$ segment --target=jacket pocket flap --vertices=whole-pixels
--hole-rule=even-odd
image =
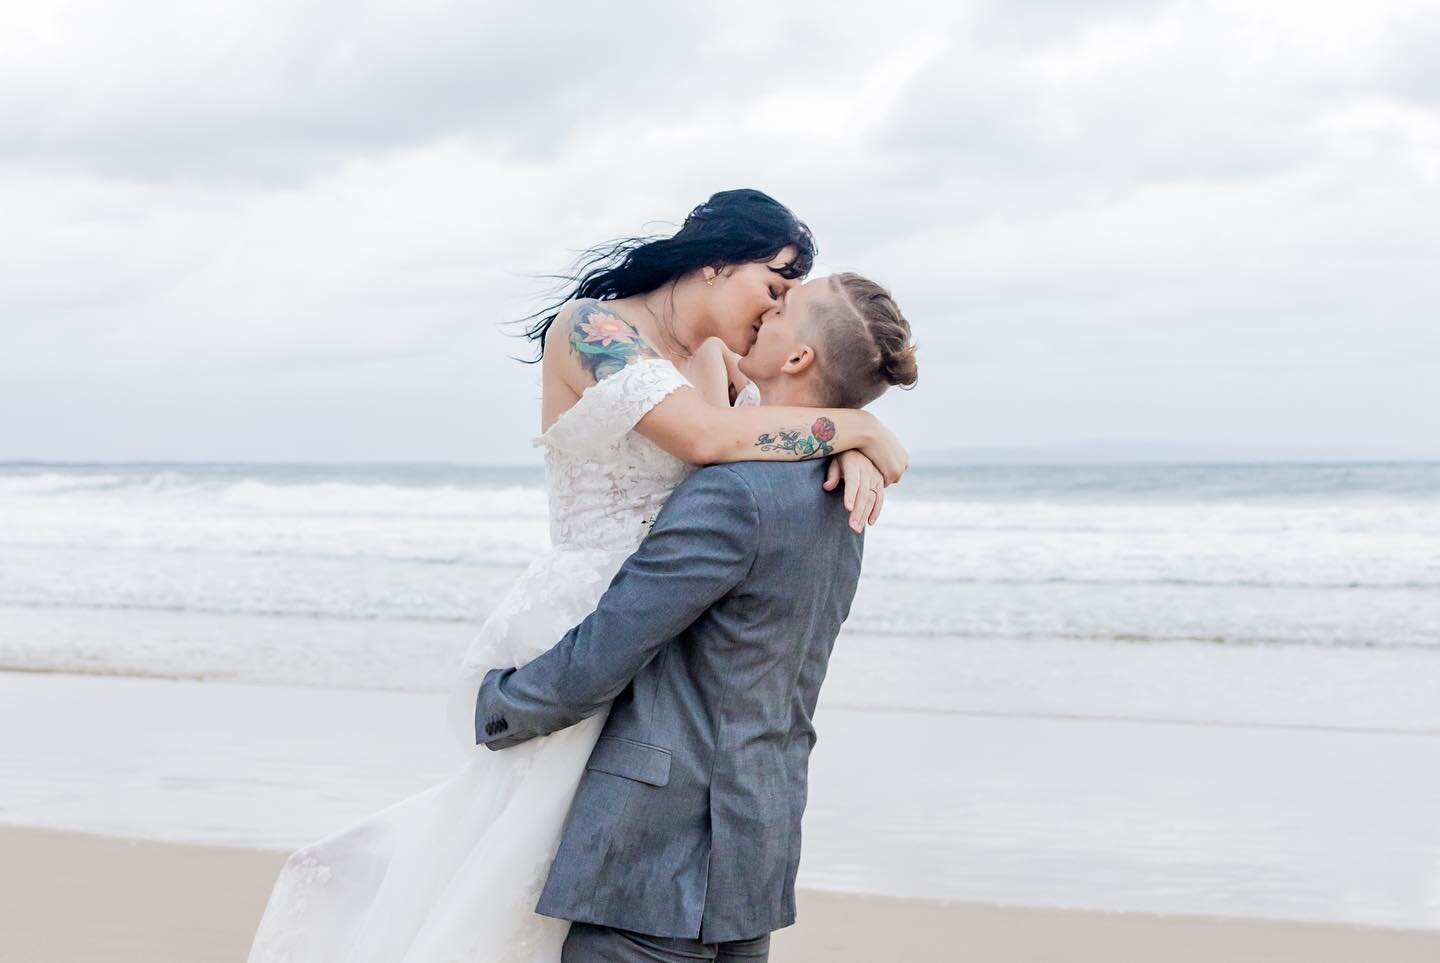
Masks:
[[[601,736],[598,741],[586,766],[587,770],[596,770],[632,779],[655,786],[665,786],[668,782],[672,756],[669,750],[619,737]]]

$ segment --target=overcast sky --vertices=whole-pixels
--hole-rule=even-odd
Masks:
[[[818,234],[821,271],[860,270],[892,286],[920,341],[920,386],[877,405],[922,462],[950,449],[992,448],[1440,458],[1440,5],[1428,2],[758,3],[196,2],[11,2],[0,20],[0,459],[361,460],[533,461],[538,371],[507,358],[526,349],[499,324],[535,307],[539,274],[565,266],[576,250],[616,235],[671,230],[692,206],[717,189],[757,186],[793,207]]]

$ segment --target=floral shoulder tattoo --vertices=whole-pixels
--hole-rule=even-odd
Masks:
[[[802,428],[779,429],[773,433],[764,433],[757,438],[756,445],[763,451],[782,451],[790,453],[801,459],[833,455],[834,449],[830,443],[836,438],[837,429],[832,419],[821,416],[808,429]]]
[[[581,365],[597,383],[604,378],[621,370],[635,360],[660,357],[644,341],[635,327],[615,313],[606,309],[602,302],[592,301],[580,305],[572,319],[569,342]]]

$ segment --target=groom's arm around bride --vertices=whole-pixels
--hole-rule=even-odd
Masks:
[[[498,749],[568,726],[615,702],[581,780],[537,911],[541,914],[653,936],[715,943],[755,939],[794,921],[794,886],[814,729],[811,720],[834,640],[849,610],[860,570],[863,538],[852,530],[840,494],[824,492],[825,462],[752,462],[702,469],[675,490],[649,535],[616,576],[595,611],[546,653],[519,669],[492,670],[483,681],[475,712],[476,741]]]
[[[477,742],[496,750],[564,728],[596,713],[619,694],[662,649],[696,621],[714,603],[743,580],[755,556],[759,536],[757,507],[749,487],[728,467],[718,466],[698,472],[678,488],[658,517],[652,531],[618,572],[594,613],[565,635],[558,644],[519,670],[495,670],[486,675],[480,690],[475,715]]]

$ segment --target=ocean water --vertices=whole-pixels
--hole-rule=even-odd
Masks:
[[[864,577],[848,628],[864,634],[940,640],[1115,640],[1144,645],[1301,646],[1364,649],[1440,648],[1440,464],[1372,465],[991,467],[915,468],[892,493],[882,522],[867,535]],[[0,605],[32,613],[159,613],[416,626],[415,639],[429,638],[424,626],[472,626],[482,620],[516,574],[547,544],[546,506],[540,469],[450,466],[54,465],[0,465]],[[61,628],[39,643],[36,616],[28,640],[0,636],[0,667],[331,683],[312,660],[270,648],[251,661],[241,648],[212,653],[124,638],[67,637]],[[344,684],[426,688],[443,681],[403,672]]]
[[[864,577],[822,694],[802,879],[807,886],[1027,904],[1440,927],[1440,599],[1440,464],[1233,466],[915,467],[891,493],[881,524],[867,533]],[[0,821],[235,845],[294,846],[429,784],[454,763],[439,726],[439,699],[473,633],[514,577],[549,541],[540,469],[437,466],[6,464],[0,476]]]

